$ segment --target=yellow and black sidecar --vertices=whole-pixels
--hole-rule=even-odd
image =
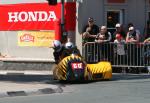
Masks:
[[[80,56],[72,54],[72,55],[66,57],[60,61],[58,65],[57,65],[53,71],[54,78],[59,80],[68,81],[73,81],[80,80],[78,81],[87,80],[110,80],[112,77],[112,68],[111,63],[106,61],[102,61],[98,63],[94,64],[87,64]]]

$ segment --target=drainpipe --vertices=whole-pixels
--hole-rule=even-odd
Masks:
[[[66,31],[65,30],[65,13],[64,15],[65,7],[65,2],[64,1],[66,0],[61,0],[61,32],[62,40],[61,38],[62,43],[63,43],[67,42],[68,36],[67,38],[68,35]]]
[[[62,36],[65,30],[65,21],[64,8],[65,8],[64,5],[64,0],[61,0],[61,24]]]

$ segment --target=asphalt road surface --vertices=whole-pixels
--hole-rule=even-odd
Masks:
[[[50,82],[60,85],[63,89],[63,93],[45,94],[41,95],[23,96],[12,97],[0,98],[0,103],[149,103],[150,101],[150,75],[144,74],[129,74],[125,75],[121,74],[114,74],[113,77],[114,78],[110,81],[104,81],[85,83],[60,83],[56,81]]]

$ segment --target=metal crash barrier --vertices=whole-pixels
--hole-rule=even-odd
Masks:
[[[88,42],[90,43],[86,43],[83,47],[83,55],[87,63],[96,63],[100,61],[106,60],[110,62],[111,62],[113,67],[146,67],[150,66],[150,44],[146,44],[140,43],[136,44],[130,43],[100,43]]]

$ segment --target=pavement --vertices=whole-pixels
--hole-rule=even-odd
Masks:
[[[62,93],[63,92],[62,88],[56,85],[49,84],[33,83],[20,83],[4,82],[0,82],[0,98],[5,97],[21,96],[35,95],[46,94],[58,93]]]
[[[53,83],[50,82],[52,78],[52,71],[9,71],[11,70],[7,71],[0,70],[0,98],[6,97],[21,96],[35,95],[44,94],[61,93],[63,92],[63,90],[60,85]]]
[[[41,71],[35,70],[36,71],[32,70],[0,70],[0,75],[52,75],[53,74],[52,71],[45,71],[44,69],[43,71],[39,70]]]

